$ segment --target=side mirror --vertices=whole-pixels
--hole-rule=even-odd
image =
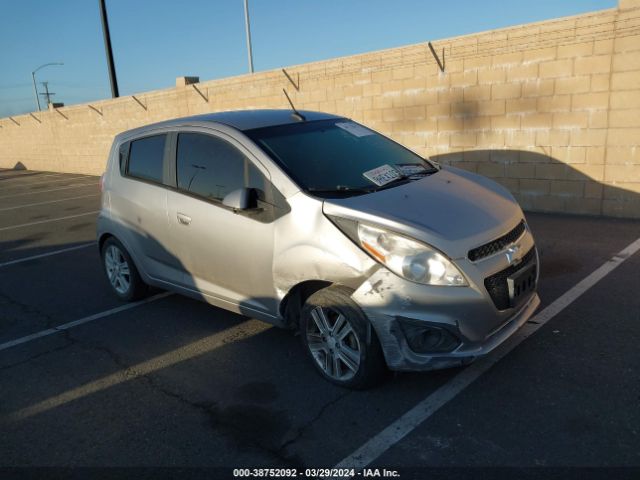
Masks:
[[[235,210],[246,210],[258,208],[258,194],[255,188],[240,188],[228,193],[223,199],[222,204]]]

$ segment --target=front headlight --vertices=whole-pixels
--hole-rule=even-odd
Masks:
[[[461,272],[441,253],[427,245],[381,228],[358,223],[357,234],[360,246],[374,258],[398,275],[408,280],[422,284],[446,286],[466,286],[467,282]]]

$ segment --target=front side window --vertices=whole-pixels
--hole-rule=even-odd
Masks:
[[[158,183],[162,183],[163,179],[163,160],[166,135],[157,135],[139,139],[131,142],[130,147],[127,172],[130,176]]]
[[[264,181],[262,176],[255,166],[237,149],[226,141],[210,135],[195,133],[182,133],[178,135],[177,154],[177,184],[179,189],[209,200],[222,201],[227,194],[237,189],[248,187],[264,189]]]

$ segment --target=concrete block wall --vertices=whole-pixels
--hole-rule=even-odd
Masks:
[[[289,108],[282,89],[286,89],[298,109],[320,110],[351,117],[436,160],[486,175],[507,186],[527,210],[640,218],[640,0],[622,0],[618,8],[432,42],[444,72],[426,43],[285,68],[295,87],[281,69],[194,84],[183,82],[177,87],[132,96],[0,119],[0,167],[10,168],[20,163],[30,169],[101,174],[113,136],[121,131],[165,119],[215,111],[257,108]]]

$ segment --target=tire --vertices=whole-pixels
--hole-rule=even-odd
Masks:
[[[307,354],[318,371],[324,378],[337,385],[352,389],[365,389],[373,386],[383,379],[387,370],[381,347],[372,325],[359,307],[351,298],[351,291],[343,286],[330,286],[314,293],[308,298],[303,307],[300,320],[300,337]]]
[[[112,290],[121,300],[128,301],[135,301],[145,296],[148,292],[148,287],[143,281],[130,255],[119,241],[112,237],[104,242],[101,251],[101,256],[103,268],[109,284]]]

